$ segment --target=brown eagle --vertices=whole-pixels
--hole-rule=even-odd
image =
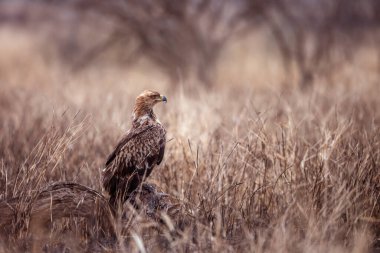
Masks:
[[[118,202],[122,203],[127,200],[131,193],[140,186],[143,180],[149,176],[155,166],[160,164],[163,158],[164,154],[166,139],[166,131],[153,111],[153,106],[160,102],[167,102],[166,97],[159,94],[158,92],[147,90],[142,93],[136,98],[133,115],[132,127],[124,136],[117,145],[112,153],[108,157],[102,175],[102,182],[104,189],[110,194],[110,203],[114,208]]]

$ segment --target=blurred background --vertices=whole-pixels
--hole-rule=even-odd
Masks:
[[[147,85],[153,88],[159,82],[172,88],[182,85],[211,87],[240,86],[307,89],[317,83],[326,82],[330,85],[337,81],[346,82],[352,72],[362,73],[365,69],[365,76],[377,79],[380,71],[380,3],[376,0],[349,1],[345,0],[287,0],[283,1],[267,0],[188,0],[180,1],[158,0],[105,1],[99,0],[1,0],[0,5],[0,82],[16,84],[33,83],[43,86],[53,82],[56,77],[64,84],[74,77],[85,76],[95,69],[98,76],[116,75],[128,85]],[[110,85],[105,79],[101,85]]]

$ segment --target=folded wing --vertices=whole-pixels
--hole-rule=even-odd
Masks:
[[[139,187],[142,182],[152,171],[155,165],[160,164],[163,158],[165,149],[165,135],[166,133],[163,127],[159,124],[155,124],[153,125],[143,125],[136,128],[132,128],[121,140],[107,159],[103,173],[103,179],[102,183],[104,188],[110,195],[110,203],[115,204],[118,199],[125,201],[134,190]]]

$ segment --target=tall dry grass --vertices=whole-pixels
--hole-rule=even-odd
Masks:
[[[51,53],[48,58],[41,57],[41,48],[27,35],[15,35],[8,31],[2,31],[9,40],[1,43],[1,75],[0,112],[0,202],[18,197],[19,201],[12,229],[1,229],[1,250],[19,252],[43,250],[50,252],[116,251],[123,252],[314,252],[374,252],[380,248],[380,106],[378,82],[370,68],[364,65],[347,63],[346,72],[335,80],[323,80],[307,93],[294,89],[282,90],[273,75],[266,77],[274,69],[260,69],[261,65],[254,58],[250,64],[246,58],[237,63],[239,57],[232,55],[235,65],[244,64],[244,72],[262,73],[255,79],[250,75],[237,76],[238,66],[235,70],[227,60],[216,78],[222,82],[209,91],[185,80],[176,88],[169,87],[164,78],[143,64],[134,70],[107,65],[95,66],[79,74],[73,75],[57,62]],[[155,169],[148,181],[156,184],[187,208],[186,222],[173,221],[164,214],[161,223],[138,215],[125,231],[118,220],[112,221],[117,231],[117,248],[94,244],[92,238],[98,227],[76,217],[53,220],[46,230],[33,229],[29,211],[37,193],[54,181],[74,181],[101,192],[100,173],[106,157],[130,123],[130,116],[135,96],[146,87],[167,95],[169,102],[164,106],[157,106],[156,111],[168,132],[168,142],[163,165]],[[240,52],[231,50],[232,54]]]

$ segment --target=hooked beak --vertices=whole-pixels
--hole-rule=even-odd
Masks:
[[[165,96],[161,95],[161,100],[166,103],[167,103],[167,98]]]

